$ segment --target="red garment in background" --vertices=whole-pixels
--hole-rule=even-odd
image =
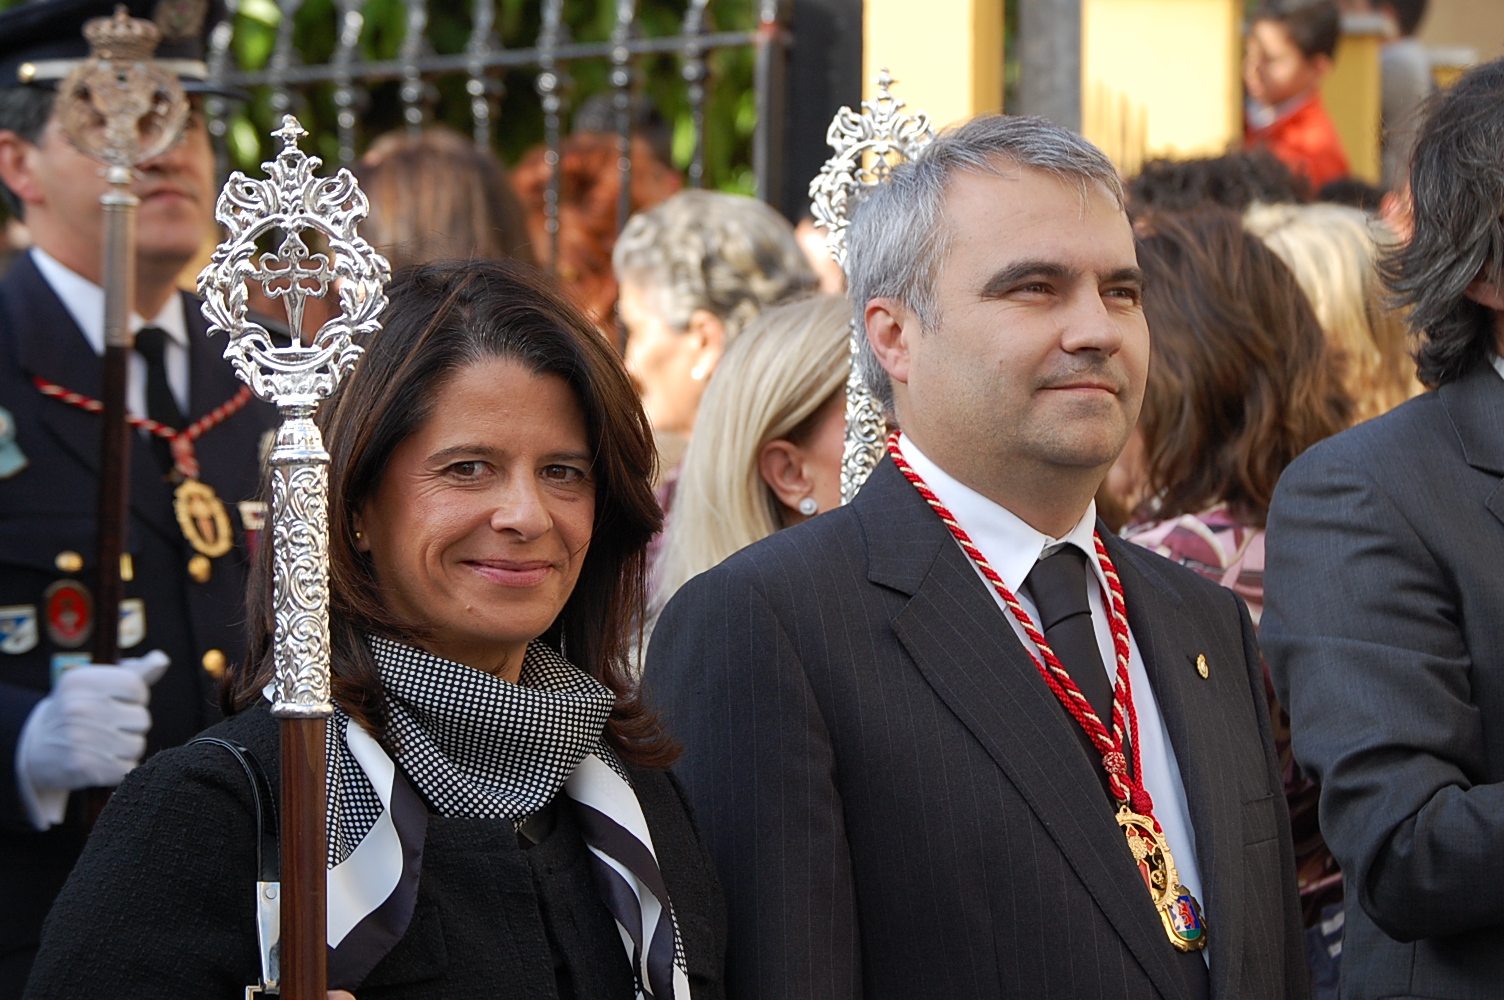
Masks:
[[[1279,116],[1273,123],[1261,128],[1255,128],[1245,120],[1245,145],[1249,148],[1261,147],[1267,149],[1295,173],[1308,178],[1313,194],[1328,182],[1346,177],[1351,173],[1350,165],[1333,122],[1325,110],[1318,93]]]

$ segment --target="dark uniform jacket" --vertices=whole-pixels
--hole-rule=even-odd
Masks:
[[[763,1000],[975,1000],[1012,997],[1034,1000],[1182,1000],[1196,988],[1168,940],[1086,750],[989,591],[945,526],[890,461],[884,460],[852,503],[763,540],[685,585],[666,606],[649,646],[645,682],[685,753],[677,769],[690,793],[728,898],[728,983],[733,996]],[[1265,703],[1262,669],[1249,617],[1236,594],[1100,529],[1123,584],[1128,614],[1183,780],[1194,832],[1208,933],[1210,995],[1218,1000],[1285,1000],[1309,995],[1290,836]]]
[[[1347,901],[1341,959],[1342,997],[1474,1000],[1504,996],[1504,379],[1485,361],[1458,380],[1312,447],[1286,470],[1273,499],[1267,528],[1266,603],[1260,631],[1281,701],[1290,713],[1295,757],[1319,781],[1321,830],[1344,874]]]
[[[237,998],[255,981],[259,963],[253,919],[256,872],[254,805],[250,783],[232,756],[220,747],[197,744],[161,753],[127,777],[102,815],[94,836],[52,912],[26,995],[35,1000],[75,1000],[86,997]],[[569,808],[558,808],[556,825],[540,842],[524,851],[510,821],[428,816],[416,906],[408,931],[354,991],[359,1000],[498,1000],[634,1000],[632,972],[617,928],[595,885],[586,846]],[[693,1000],[722,1000],[725,923],[720,891],[679,785],[667,772],[629,768],[679,927]],[[244,744],[260,760],[274,787],[279,777],[277,727],[264,703],[211,729],[210,733]]]
[[[18,995],[36,946],[42,919],[83,846],[80,796],[74,796],[67,822],[41,834],[30,825],[16,789],[15,748],[26,717],[50,688],[55,654],[88,654],[89,642],[62,649],[49,637],[43,596],[54,582],[70,578],[93,590],[100,417],[42,394],[32,382],[34,375],[97,400],[101,393],[101,361],[29,257],[22,254],[0,283],[0,405],[13,417],[16,443],[28,464],[0,482],[0,609],[36,608],[36,645],[13,653],[0,646],[0,1000]],[[135,571],[124,596],[144,602],[145,634],[121,655],[140,655],[159,647],[172,658],[171,668],[153,688],[148,752],[182,743],[217,719],[215,682],[225,663],[241,656],[247,561],[246,540],[237,503],[258,497],[260,439],[275,420],[274,408],[255,400],[197,440],[201,477],[226,502],[236,546],[214,561],[207,583],[193,582],[186,569],[193,554],[174,515],[173,494],[146,438],[132,435],[131,495],[126,545]],[[242,385],[222,357],[223,339],[209,340],[196,298],[185,296],[190,362],[190,423],[230,399]],[[60,572],[59,554],[78,553],[83,566],[75,572]],[[28,645],[11,636],[10,648]]]

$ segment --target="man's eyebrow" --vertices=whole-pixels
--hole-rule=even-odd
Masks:
[[[1132,284],[1141,289],[1146,285],[1146,276],[1141,268],[1134,266],[1120,268],[1110,272],[1100,278],[1100,284]]]
[[[1026,260],[1012,264],[993,274],[984,284],[980,293],[982,298],[996,297],[1009,291],[1015,286],[1031,279],[1062,280],[1073,280],[1079,276],[1079,271],[1057,261],[1043,260]]]

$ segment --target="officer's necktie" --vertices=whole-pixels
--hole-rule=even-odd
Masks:
[[[1045,638],[1065,669],[1110,733],[1112,725],[1111,709],[1113,693],[1097,642],[1088,595],[1088,572],[1085,553],[1073,545],[1064,545],[1052,554],[1039,560],[1026,578],[1023,589],[1033,600]],[[1068,723],[1083,747],[1106,791],[1111,794],[1100,752],[1080,725],[1072,718]]]
[[[135,334],[135,349],[145,360],[147,369],[146,380],[147,416],[152,420],[178,430],[185,426],[185,420],[170,387],[167,377],[165,361],[167,334],[161,327],[146,326]],[[170,473],[174,464],[170,443],[166,439],[153,435],[151,439],[154,454],[165,475]]]

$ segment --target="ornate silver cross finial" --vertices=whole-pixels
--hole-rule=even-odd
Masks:
[[[313,175],[323,161],[302,152],[297,141],[307,133],[290,114],[275,134],[285,145],[274,160],[263,164],[267,180],[254,180],[237,171],[226,182],[215,211],[227,234],[197,281],[210,333],[228,334],[224,355],[258,396],[277,405],[283,418],[272,454],[275,639],[276,676],[273,714],[286,718],[317,718],[331,714],[329,667],[327,479],[328,456],[312,414],[357,362],[362,351],[356,339],[379,331],[390,265],[356,231],[368,210],[368,201],[348,169],[324,178]],[[247,301],[250,280],[286,305],[294,340],[278,347],[267,329],[250,318]],[[300,335],[306,301],[334,291],[341,307],[305,345]],[[322,235],[329,253],[313,253],[303,237],[309,231]],[[276,252],[258,252],[258,240],[280,234]]]
[[[90,45],[90,57],[68,74],[58,89],[57,109],[64,134],[76,148],[110,168],[112,184],[129,183],[131,168],[165,151],[178,140],[190,109],[176,75],[153,61],[152,55],[162,34],[153,22],[131,17],[122,4],[111,17],[92,18],[82,30]]]
[[[810,185],[811,208],[816,224],[825,227],[830,254],[844,269],[846,265],[846,237],[850,219],[865,189],[887,181],[893,167],[917,156],[935,135],[926,113],[904,114],[905,102],[890,93],[894,80],[884,66],[876,79],[877,92],[873,100],[863,102],[861,114],[844,107],[837,112],[827,132],[827,141],[834,151]],[[842,468],[842,500],[849,503],[883,455],[887,433],[885,417],[879,404],[867,388],[856,363],[862,331],[853,324],[851,345],[852,365],[847,385],[847,427]]]

